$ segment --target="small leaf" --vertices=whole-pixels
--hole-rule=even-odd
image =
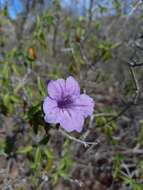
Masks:
[[[48,159],[53,159],[54,156],[52,151],[50,149],[46,149],[45,151],[44,149],[44,152]]]
[[[41,151],[39,147],[37,147],[35,154],[35,164],[38,165],[39,165],[39,164],[41,160]]]
[[[29,146],[24,147],[20,147],[17,152],[17,153],[26,154],[32,151],[33,149],[33,147],[29,145]]]
[[[20,75],[20,74],[16,65],[16,64],[13,63],[11,66],[14,73],[18,76]]]
[[[46,96],[43,82],[42,81],[40,78],[40,77],[37,78],[38,88],[40,93],[43,97]]]

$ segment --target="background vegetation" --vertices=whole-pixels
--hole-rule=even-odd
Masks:
[[[5,190],[101,190],[143,190],[143,82],[142,78],[143,72],[143,27],[143,2],[139,0],[99,0],[76,0],[72,1],[46,0],[26,0],[20,1],[4,0],[0,2],[0,189]],[[70,75],[74,76],[78,80],[83,91],[86,91],[96,101],[95,111],[92,117],[86,120],[84,127],[84,131],[80,134],[75,133],[67,134],[60,130],[58,126],[46,124],[43,119],[42,101],[47,95],[47,83],[50,79],[65,78]]]

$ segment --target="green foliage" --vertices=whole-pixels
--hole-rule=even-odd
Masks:
[[[41,151],[40,147],[37,147],[35,151],[35,153],[34,158],[35,156],[34,163],[32,165],[32,169],[35,171],[37,171],[41,165]]]
[[[20,147],[17,151],[17,153],[24,154],[26,154],[32,151],[33,149],[34,148],[30,145],[24,147]]]
[[[124,184],[128,186],[133,190],[142,190],[143,186],[143,185],[136,180],[127,175],[125,175],[122,171],[122,167],[121,167],[123,160],[124,162],[125,157],[123,155],[119,154],[115,156],[114,159],[114,178],[118,179],[123,180]]]
[[[5,143],[3,139],[1,139],[0,142],[0,156],[3,155],[5,155]]]
[[[143,120],[141,120],[140,123],[140,130],[138,138],[138,142],[142,145],[143,145]]]
[[[57,184],[60,178],[61,177],[65,179],[69,179],[70,175],[70,171],[72,164],[73,166],[73,161],[70,149],[69,148],[69,141],[68,141],[66,142],[65,143],[64,148],[62,153],[62,157],[57,167],[56,172],[54,172],[53,176],[52,174],[53,184],[55,185]]]
[[[137,182],[136,180],[126,176],[121,177],[123,178],[125,184],[130,186],[132,190],[142,190],[143,188],[143,184]]]
[[[108,8],[107,7],[102,5],[98,5],[99,9],[100,9],[100,13],[103,14],[108,12]]]
[[[40,78],[41,77],[37,77],[37,84],[39,92],[42,97],[45,97],[46,95],[46,93],[44,92],[46,92],[44,83],[43,82]]]
[[[113,137],[114,133],[114,132],[117,128],[117,124],[115,122],[111,122],[110,125],[106,125],[103,130],[104,130],[105,135],[106,134],[109,141],[111,143],[114,145],[116,145],[117,142],[116,141]]]
[[[43,115],[41,105],[42,107],[42,103],[41,102],[37,104],[32,106],[33,107],[30,107],[27,113],[27,119],[30,124],[33,128],[34,133],[37,134],[38,132],[39,127],[43,125],[44,125]]]
[[[119,154],[115,156],[114,159],[114,175],[113,173],[114,178],[120,178],[121,176],[121,165],[124,158],[121,154]]]
[[[112,50],[118,47],[119,45],[119,43],[114,44],[110,42],[106,41],[105,42],[101,42],[99,45],[99,49],[101,52],[101,54],[105,62],[111,59],[112,57]]]
[[[46,50],[47,50],[47,47],[45,34],[43,30],[42,22],[39,16],[37,16],[36,24],[36,28],[33,35],[33,40],[39,42],[41,47]]]
[[[111,156],[113,160],[113,178],[129,186],[134,190],[142,190],[143,186],[139,183],[141,176],[135,179],[123,174],[122,167],[123,160],[126,160],[126,155],[116,152],[116,147],[121,146],[119,140],[115,137],[122,127],[113,116],[119,113],[114,112],[123,100],[130,100],[134,92],[134,85],[131,78],[125,77],[125,81],[116,81],[116,72],[122,62],[119,57],[122,52],[120,45],[128,45],[126,38],[122,33],[127,32],[127,36],[132,36],[126,31],[122,32],[122,26],[130,23],[130,18],[126,19],[122,13],[123,5],[123,1],[119,0],[109,1],[112,3],[115,15],[110,15],[110,8],[98,1],[93,9],[88,11],[86,16],[79,16],[63,9],[62,8],[59,0],[54,0],[48,9],[38,12],[39,8],[33,13],[29,8],[28,17],[23,17],[23,14],[19,14],[17,20],[13,21],[8,18],[8,7],[5,7],[0,14],[0,76],[0,156],[3,155],[10,159],[19,159],[18,154],[22,157],[24,162],[28,165],[28,178],[31,185],[30,189],[37,189],[43,181],[41,177],[44,173],[48,178],[50,184],[57,185],[62,178],[66,179],[70,179],[72,166],[75,164],[74,157],[75,150],[73,141],[65,139],[59,151],[61,156],[55,154],[55,146],[52,141],[54,137],[51,132],[53,128],[58,130],[58,126],[51,125],[44,122],[44,117],[42,105],[44,99],[47,95],[47,87],[46,80],[55,79],[72,75],[78,78],[82,87],[84,86],[89,93],[96,99],[97,106],[95,106],[96,112],[104,112],[103,116],[97,117],[93,123],[93,128],[88,128],[89,120],[85,121],[84,132],[90,136],[97,132],[99,140],[105,137],[104,143],[100,143],[96,151],[103,148],[104,144],[109,145],[109,150],[115,151],[115,155]],[[138,143],[141,147],[143,144],[143,123],[141,119],[139,122],[139,135],[133,140],[133,144]],[[122,88],[124,92],[123,94],[114,96],[114,91],[108,95],[107,89],[111,87],[111,80],[115,90]],[[139,156],[137,163],[138,169],[142,176],[143,171],[143,163]],[[88,153],[88,148],[95,154],[93,146],[85,148]],[[82,139],[82,135],[73,133],[72,135]],[[86,84],[86,81],[90,83],[90,79],[94,86]],[[109,66],[113,61],[114,63],[113,68]],[[121,82],[125,84],[121,87],[119,87]],[[117,72],[119,76],[123,73]],[[117,26],[116,34],[114,30]],[[109,74],[108,69],[112,72]],[[20,188],[25,190],[25,187]],[[32,1],[36,3],[39,1]],[[118,20],[120,24],[118,27]]]
[[[113,0],[113,5],[118,15],[121,15],[122,9],[122,5],[121,0]]]
[[[53,150],[46,148],[45,147],[44,152],[47,158],[47,163],[45,167],[45,169],[48,173],[52,168],[54,159],[54,155]]]

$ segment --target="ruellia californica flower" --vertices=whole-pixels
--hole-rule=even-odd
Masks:
[[[49,95],[45,98],[43,105],[43,109],[45,114],[44,118],[47,123],[56,124],[60,123],[60,126],[68,132],[70,132],[74,131],[81,132],[83,128],[84,121],[88,116],[92,115],[94,108],[94,102],[92,98],[85,94],[80,94],[80,88],[78,82],[71,76],[69,76],[66,80],[62,79],[53,80],[49,82],[47,87]]]

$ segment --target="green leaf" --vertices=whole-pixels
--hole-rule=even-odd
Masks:
[[[121,165],[124,158],[121,154],[119,154],[115,156],[114,159],[114,171],[113,176],[116,178],[120,176],[121,172]]]
[[[7,61],[6,63],[4,63],[3,71],[2,72],[2,76],[5,78],[3,79],[8,79],[9,77],[9,65]]]
[[[38,88],[41,95],[41,96],[45,97],[46,96],[43,82],[42,81],[40,78],[41,77],[37,77]]]
[[[27,113],[28,118],[29,120],[33,119],[33,116],[37,115],[40,111],[41,113],[41,103],[37,103],[39,104],[34,105],[31,107],[29,109]]]
[[[45,149],[47,150],[44,150],[44,152],[48,159],[53,159],[54,155],[53,156],[53,151],[49,149]]]
[[[120,0],[113,0],[113,5],[118,15],[119,14],[120,16],[122,9],[121,11],[122,6]]]
[[[9,106],[10,102],[10,98],[9,94],[5,94],[3,97],[3,100],[4,104],[6,107]]]
[[[49,25],[52,25],[54,20],[54,17],[51,15],[45,15],[44,18],[45,22]]]
[[[16,64],[13,63],[11,66],[12,66],[12,69],[14,73],[15,73],[18,77],[20,74],[18,70],[18,66],[17,68]]]
[[[40,164],[41,158],[41,151],[39,147],[37,147],[35,154],[35,164],[38,165]]]
[[[5,143],[3,139],[0,139],[0,155],[5,155]]]
[[[29,145],[29,146],[24,147],[20,147],[17,151],[17,153],[24,154],[26,154],[32,152],[33,148],[33,147]]]
[[[100,5],[98,5],[100,10],[100,13],[107,13],[108,12],[108,8],[104,6]]]
[[[20,97],[16,96],[11,96],[11,101],[14,101],[12,102],[17,103],[21,100]]]
[[[44,150],[44,152],[47,157],[48,162],[47,163],[45,169],[47,171],[48,171],[52,168],[53,164],[54,154],[53,156],[53,151],[49,149],[45,149],[47,150]]]

